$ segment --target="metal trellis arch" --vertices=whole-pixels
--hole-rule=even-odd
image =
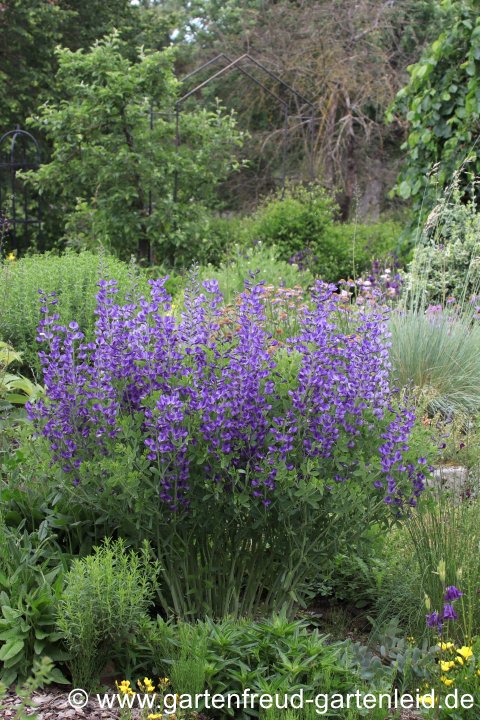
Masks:
[[[18,173],[22,171],[38,169],[40,162],[40,149],[36,139],[30,132],[17,128],[4,133],[0,138],[0,222],[3,228],[8,228],[8,235],[15,246],[20,239],[25,247],[32,238],[31,230],[32,226],[41,227],[41,209],[37,198],[32,197],[25,183],[20,180]]]
[[[232,60],[226,53],[222,52],[198,67],[183,78],[181,82],[184,84],[199,73],[219,63],[228,63],[221,68],[212,73],[208,78],[183,94],[175,104],[175,141],[178,148],[181,142],[180,131],[180,114],[184,103],[191,97],[215,80],[228,73],[237,70],[258,86],[271,97],[282,107],[284,116],[282,160],[282,176],[281,183],[283,196],[285,192],[287,165],[289,120],[291,116],[289,109],[289,102],[278,95],[248,70],[244,66],[249,65],[257,69],[280,85],[290,98],[296,100],[301,107],[307,107],[307,114],[300,113],[296,115],[297,119],[308,124],[310,152],[309,161],[309,168],[310,180],[315,180],[313,147],[314,141],[314,129],[316,109],[314,104],[259,61],[246,53]],[[174,200],[178,198],[178,176],[175,174]],[[152,111],[151,122],[153,127],[153,111]]]

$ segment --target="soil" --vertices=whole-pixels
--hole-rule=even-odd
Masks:
[[[119,720],[119,710],[101,710],[94,701],[89,701],[85,707],[75,709],[71,707],[68,701],[68,693],[65,689],[52,686],[34,694],[32,701],[35,706],[25,711],[27,716],[32,716],[36,713],[37,720]],[[0,720],[13,720],[21,701],[13,692],[9,692],[0,706]],[[419,720],[420,716],[411,711],[404,711],[398,720]],[[139,718],[139,715],[132,711],[132,718]],[[198,720],[209,720],[203,716],[198,716]],[[392,720],[394,719],[386,716],[384,720]]]

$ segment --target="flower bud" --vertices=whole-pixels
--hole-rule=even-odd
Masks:
[[[444,559],[443,559],[439,562],[437,570],[440,580],[443,586],[445,584],[446,578],[446,564]]]

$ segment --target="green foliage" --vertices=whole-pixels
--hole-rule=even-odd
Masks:
[[[263,281],[267,285],[290,288],[300,286],[305,289],[312,285],[314,279],[312,273],[308,270],[300,270],[297,265],[289,263],[278,258],[278,248],[259,242],[254,247],[245,249],[239,246],[234,246],[229,256],[220,265],[218,269],[212,266],[199,267],[199,275],[202,280],[216,279],[227,303],[232,301],[238,292],[243,292],[246,281],[252,282],[254,278],[256,283]]]
[[[267,199],[254,216],[247,231],[252,241],[260,241],[277,247],[279,258],[287,262],[295,259],[298,253],[302,258],[306,252],[316,257],[315,264],[323,278],[329,279],[334,270],[333,259],[335,252],[334,244],[328,239],[336,208],[333,201],[323,188],[314,186],[309,188],[295,186],[288,189],[283,198],[279,193]]]
[[[372,261],[388,259],[394,254],[401,260],[405,259],[404,249],[401,242],[402,226],[399,222],[389,221],[367,224],[333,222],[335,210],[333,202],[321,188],[307,188],[297,187],[287,191],[284,200],[278,195],[266,201],[254,217],[243,221],[243,241],[251,242],[259,239],[266,245],[274,245],[279,259],[288,262],[294,262],[325,280],[334,282],[340,279],[358,276],[370,270]]]
[[[478,390],[480,371],[477,349],[480,338],[480,327],[478,323],[478,292],[480,288],[480,215],[473,200],[463,204],[457,175],[452,183],[452,191],[444,195],[427,220],[407,273],[400,308],[391,315],[392,348],[391,355],[396,376],[401,385],[415,388],[419,395],[419,402],[431,413],[456,414],[476,414],[480,408]]]
[[[88,338],[92,338],[95,320],[94,309],[99,277],[105,274],[118,280],[121,299],[137,286],[139,292],[145,292],[148,287],[146,279],[133,265],[129,266],[108,255],[99,255],[86,251],[79,253],[69,252],[59,256],[51,254],[34,255],[0,265],[0,337],[9,342],[20,352],[24,366],[33,368],[36,374],[41,378],[41,368],[38,357],[37,329],[40,317],[39,288],[48,293],[55,292],[61,300],[59,310],[61,321],[67,324],[75,319]]]
[[[12,508],[23,513],[33,508],[37,522],[44,516],[52,528],[58,528],[71,552],[80,552],[104,536],[121,535],[135,548],[146,538],[153,544],[160,564],[159,602],[172,615],[185,618],[210,616],[221,618],[227,615],[241,617],[284,607],[290,614],[297,603],[303,605],[318,591],[319,578],[331,576],[335,570],[337,553],[368,536],[368,529],[386,514],[387,507],[364,481],[363,459],[358,472],[334,493],[323,493],[323,478],[299,479],[296,470],[279,475],[274,500],[267,510],[257,504],[247,488],[237,487],[235,497],[200,484],[190,491],[190,508],[179,523],[171,522],[158,504],[158,484],[142,472],[145,466],[141,437],[133,423],[124,422],[122,442],[116,442],[113,455],[84,462],[81,481],[77,487],[53,470],[43,439],[28,439],[21,449],[21,466],[13,469],[11,483],[22,483],[12,501]],[[289,393],[288,366],[276,368],[286,379],[285,393]],[[103,479],[100,492],[97,479]]]
[[[62,45],[71,49],[87,48],[96,40],[116,28],[122,27],[126,30],[137,22],[134,15],[138,13],[128,0],[60,0],[68,14],[68,21],[64,23]]]
[[[426,717],[441,720],[466,720],[479,715],[480,709],[479,695],[480,677],[480,639],[465,638],[464,642],[460,641],[455,645],[445,642],[437,648],[435,661],[431,663],[431,676],[434,681],[430,683],[435,689],[438,700],[439,710],[434,715],[431,711]],[[445,696],[454,692],[458,698],[465,698],[465,703],[458,703],[454,710],[445,701]]]
[[[212,265],[216,268],[229,259],[233,253],[235,256],[236,246],[242,246],[247,244],[244,239],[245,235],[245,229],[248,224],[248,219],[238,215],[232,215],[228,217],[224,217],[216,215],[212,215],[206,218],[205,235],[203,242],[197,247],[195,261],[202,265]]]
[[[366,680],[372,680],[379,669],[378,662],[380,661],[382,667],[389,666],[393,673],[396,687],[401,688],[402,692],[408,692],[415,688],[419,687],[429,678],[431,662],[435,652],[430,643],[429,638],[417,639],[411,635],[405,637],[405,631],[399,624],[398,617],[391,617],[387,622],[377,622],[370,618],[373,628],[369,639],[367,651],[359,643],[354,646],[356,660],[361,662],[361,670],[362,678]],[[375,654],[369,658],[369,651]]]
[[[424,304],[433,303],[445,304],[452,296],[460,303],[464,303],[480,291],[480,219],[475,200],[463,203],[457,175],[453,183],[452,191],[443,196],[428,218],[420,240],[414,251],[414,256],[406,279],[409,293],[416,301]]]
[[[63,8],[56,3],[46,3],[41,0],[11,0],[2,6],[0,20],[0,42],[2,49],[2,68],[0,74],[0,120],[2,131],[16,127],[16,123],[23,123],[40,96],[52,91],[52,57],[54,48],[61,40],[62,23],[66,21],[68,15]]]
[[[70,505],[70,488],[61,489],[56,474],[49,469],[49,446],[40,438],[34,438],[31,421],[24,422],[5,422],[0,431],[0,505],[9,525],[14,526],[26,521],[28,530],[47,532],[56,536],[58,544],[68,556],[84,556],[91,553],[94,546],[101,543],[106,533],[105,525],[99,517],[96,525],[91,525],[91,507],[83,509]],[[122,517],[116,525],[116,529],[109,528],[114,534],[128,535],[131,525]]]
[[[70,654],[68,663],[72,676],[74,686],[90,690],[97,682],[107,661],[114,659],[127,650],[132,635],[144,620],[153,595],[153,586],[157,568],[149,562],[149,546],[144,546],[140,555],[126,550],[125,543],[121,540],[114,542],[107,540],[102,546],[95,548],[94,554],[83,559],[74,560],[66,576],[63,594],[58,606],[58,626]]]
[[[41,532],[29,534],[25,529],[13,530],[6,525],[4,518],[0,513],[0,654],[1,680],[7,686],[18,680],[25,680],[39,659],[47,656],[55,663],[67,659],[60,645],[61,636],[56,627],[56,606],[61,594],[64,562],[52,538]],[[51,676],[52,681],[65,682],[64,676],[56,667]]]
[[[206,684],[208,661],[207,642],[208,644],[210,626],[205,623],[198,623],[192,624],[181,622],[177,624],[169,623],[158,617],[156,622],[151,622],[144,629],[144,635],[143,639],[148,649],[150,660],[158,673],[165,676],[170,680],[173,691],[180,694],[185,693],[194,695],[203,691]]]
[[[372,601],[376,596],[383,569],[382,559],[383,551],[383,544],[385,533],[378,528],[372,527],[371,529],[339,550],[333,559],[329,576],[323,575],[316,580],[316,588],[319,596],[333,598],[337,601],[345,601],[360,609],[371,605]]]
[[[431,609],[443,609],[443,592],[444,586],[438,572],[439,563],[444,560],[446,567],[446,585],[457,585],[464,593],[462,600],[462,618],[449,629],[457,639],[476,636],[480,631],[480,597],[478,593],[480,582],[480,567],[478,563],[478,551],[480,536],[480,504],[478,500],[467,500],[453,499],[449,493],[432,492],[412,515],[406,526],[391,533],[387,540],[386,564],[377,605],[381,617],[397,617],[407,632],[418,639],[425,635],[426,595],[430,600]]]
[[[123,537],[137,549],[145,539],[153,545],[160,564],[159,598],[164,610],[181,618],[242,616],[283,608],[292,613],[296,603],[305,604],[317,590],[319,576],[330,577],[338,553],[346,555],[355,540],[355,552],[372,525],[384,529],[393,517],[374,483],[381,469],[376,446],[394,414],[386,414],[379,427],[371,414],[359,434],[354,467],[350,467],[351,450],[347,436],[338,439],[326,464],[305,454],[302,442],[294,446],[291,466],[278,466],[275,492],[267,509],[251,491],[250,484],[258,471],[248,464],[237,468],[231,461],[230,450],[216,456],[199,434],[197,410],[186,418],[192,453],[190,462],[198,474],[188,491],[189,508],[172,521],[169,506],[158,501],[164,467],[149,458],[142,415],[127,408],[118,415],[118,432],[99,450],[95,440],[91,451],[84,451],[77,484],[60,466],[52,467],[51,456],[42,438],[25,438],[20,451],[21,472],[12,464],[9,483],[18,483],[20,502],[15,497],[12,504],[35,507],[35,519],[46,517],[52,528],[60,530],[67,546],[77,553],[103,537]],[[278,418],[291,407],[291,396],[300,381],[301,353],[284,351],[279,343],[271,376],[275,378],[276,390],[271,411]],[[217,346],[206,349],[211,359],[215,352],[219,365],[211,365],[212,379],[219,377],[238,338],[229,330],[238,324],[235,305],[232,314],[223,313],[212,325],[213,334],[222,327]],[[188,353],[185,373],[177,371],[171,383],[182,392],[190,386]],[[336,482],[329,488],[328,479],[343,467],[348,467],[348,482]],[[208,462],[208,475],[225,478],[219,484],[201,475]],[[155,392],[143,403],[156,404],[159,395]],[[356,328],[355,317],[350,315],[350,328]]]
[[[405,246],[402,242],[403,227],[401,223],[393,220],[388,220],[370,224],[348,223],[335,223],[329,230],[329,238],[336,250],[332,258],[332,268],[331,275],[328,279],[335,280],[368,274],[372,266],[372,261],[384,261],[388,264],[395,260],[403,264],[406,258]],[[321,267],[319,266],[318,271],[321,275]]]
[[[454,174],[468,159],[474,174],[478,174],[480,167],[474,148],[480,127],[480,21],[477,3],[473,0],[461,0],[457,2],[443,2],[444,17],[440,24],[443,30],[437,39],[427,48],[419,62],[409,67],[410,79],[407,85],[398,93],[396,102],[389,112],[389,119],[400,118],[407,121],[409,128],[407,140],[402,148],[406,153],[406,164],[396,187],[398,194],[405,199],[412,198],[418,210],[423,203],[428,210],[434,204],[434,193],[427,180],[435,166],[435,176],[441,188],[448,186]]]
[[[181,143],[176,146],[174,106],[177,96],[177,84],[173,72],[173,56],[171,48],[161,52],[138,51],[134,61],[127,58],[127,46],[115,34],[93,46],[88,53],[59,50],[57,82],[63,101],[44,104],[34,122],[46,135],[54,147],[51,160],[29,175],[34,187],[54,205],[62,207],[66,237],[77,246],[95,247],[100,244],[114,250],[123,260],[138,251],[142,257],[149,258],[153,246],[155,255],[161,263],[187,265],[195,255],[195,245],[201,244],[204,205],[213,202],[216,184],[236,166],[235,151],[241,136],[236,132],[233,116],[224,116],[221,110],[182,113],[179,127]]]
[[[15,375],[8,371],[10,365],[15,362],[19,363],[22,359],[20,354],[16,352],[7,344],[0,340],[0,422],[3,415],[12,410],[14,406],[20,406],[25,405],[27,401],[37,400],[44,392],[42,386],[34,383],[26,377]]]
[[[290,696],[302,689],[306,697],[313,697],[317,692],[328,693],[343,693],[359,687],[360,678],[351,664],[348,649],[343,643],[332,643],[303,621],[290,621],[282,614],[257,622],[224,620],[218,623],[208,620],[193,626],[166,623],[160,619],[150,627],[150,648],[154,665],[158,673],[169,676],[182,654],[190,657],[196,654],[197,642],[202,649],[196,660],[204,657],[205,686],[212,692],[227,696],[231,693],[241,694],[246,687],[253,693],[286,694]],[[226,714],[240,718],[258,716],[258,708],[236,711],[224,709]]]
[[[0,77],[0,125],[3,130],[13,128],[18,124],[23,125],[26,118],[34,112],[39,103],[57,96],[55,77],[56,64],[55,49],[58,44],[73,50],[89,47],[96,39],[100,38],[115,27],[119,28],[132,46],[145,44],[149,47],[154,45],[145,42],[148,29],[153,34],[156,29],[155,48],[160,38],[164,45],[170,44],[164,27],[174,20],[164,12],[159,19],[160,13],[132,5],[128,0],[60,0],[56,2],[44,2],[40,0],[9,0],[2,5],[0,20],[0,39],[2,66]]]
[[[314,720],[319,717],[313,704],[311,705],[307,705],[303,710],[278,710],[276,707],[266,711],[265,715],[260,716],[266,720]]]

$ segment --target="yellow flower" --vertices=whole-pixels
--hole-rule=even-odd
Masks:
[[[448,687],[452,685],[454,683],[454,679],[450,679],[445,676],[441,676],[440,679],[443,684]]]
[[[461,656],[466,660],[473,656],[473,651],[471,647],[467,646],[462,646],[461,648],[457,650],[457,654]]]
[[[455,658],[457,663],[463,666],[464,665],[464,661],[462,657],[458,656]]]
[[[155,691],[155,687],[153,683],[149,678],[145,677],[142,683],[142,681],[138,680],[137,683],[142,690],[147,693],[154,693]]]
[[[6,257],[7,261],[8,261],[12,262],[16,260],[16,257],[14,253],[12,252],[10,252]]]
[[[160,714],[150,714],[147,716],[148,720],[162,720],[162,717],[164,717]]]
[[[447,672],[454,667],[455,667],[455,662],[453,661],[441,661],[440,663],[440,667],[442,671],[443,672]]]
[[[127,695],[133,695],[135,694],[130,685],[130,681],[126,680],[124,680],[119,684],[117,681],[116,684],[117,688],[120,693]]]
[[[419,697],[419,702],[421,703],[423,707],[432,707],[434,703],[433,704],[433,700],[432,695],[423,695]]]
[[[454,649],[454,644],[451,642],[446,642],[448,643],[441,642],[439,645],[440,650],[445,651]]]
[[[415,642],[415,638],[412,636],[408,636],[407,638],[407,642],[411,644],[414,644]]]
[[[480,667],[477,671],[477,674],[480,678]]]
[[[159,682],[159,686],[162,690],[162,688],[166,688],[169,684],[170,682],[168,678],[166,677],[162,678],[160,678]]]

